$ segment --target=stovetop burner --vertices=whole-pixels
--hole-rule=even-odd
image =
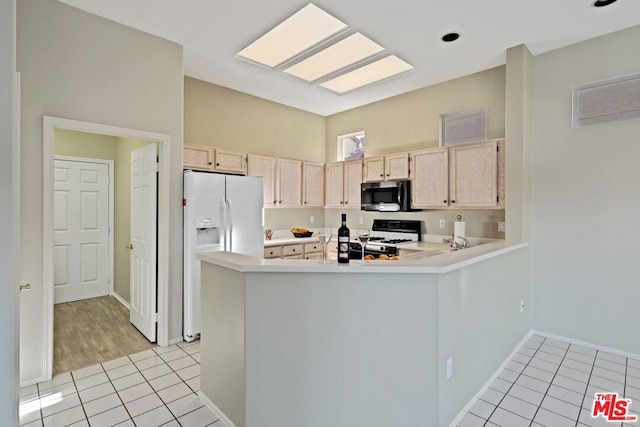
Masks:
[[[374,219],[372,230],[375,235],[370,238],[370,242],[392,245],[408,242],[421,241],[421,225],[420,221],[404,220],[390,220]]]

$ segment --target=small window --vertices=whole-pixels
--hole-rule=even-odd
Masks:
[[[365,131],[360,131],[354,133],[338,136],[337,141],[337,161],[359,159],[364,157],[365,145]]]
[[[443,114],[440,116],[440,146],[447,146],[462,145],[477,142],[487,141],[488,108],[484,107],[473,110]]]

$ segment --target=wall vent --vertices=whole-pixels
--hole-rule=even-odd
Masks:
[[[603,123],[636,118],[640,118],[640,73],[577,86],[573,87],[573,128]]]
[[[487,140],[487,132],[488,110],[485,106],[474,110],[444,114],[440,116],[440,146],[451,146],[468,144]]]

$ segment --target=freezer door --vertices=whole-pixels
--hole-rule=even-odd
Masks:
[[[225,179],[223,175],[186,171],[184,175],[184,196],[185,202],[183,215],[184,228],[183,247],[184,257],[183,277],[184,319],[183,334],[186,341],[193,341],[200,332],[200,261],[195,258],[197,253],[223,250],[224,216],[222,205],[225,194]]]
[[[230,230],[230,236],[227,249],[232,252],[259,257],[263,257],[263,226],[262,222],[263,196],[263,177],[248,177],[227,175],[226,180],[226,197],[228,212],[228,226]]]

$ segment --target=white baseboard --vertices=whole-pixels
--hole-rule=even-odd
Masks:
[[[223,427],[236,427],[234,423],[205,395],[200,390],[198,393],[198,396],[201,400],[219,419],[223,425]]]
[[[489,387],[508,364],[525,342],[530,338],[534,331],[529,331],[515,347],[511,353],[483,386],[462,409],[450,424],[450,427],[456,427],[467,413],[480,397]]]
[[[125,301],[119,294],[114,291],[112,294],[112,296],[118,300],[127,310],[130,310],[130,304]]]
[[[168,345],[171,345],[179,343],[184,342],[183,337],[177,337],[179,338],[170,339]]]
[[[532,334],[543,336],[547,338],[554,339],[560,341],[562,341],[592,349],[606,352],[624,357],[635,359],[640,359],[640,354],[633,353],[595,344],[565,337],[544,332],[535,330],[531,330]]]

